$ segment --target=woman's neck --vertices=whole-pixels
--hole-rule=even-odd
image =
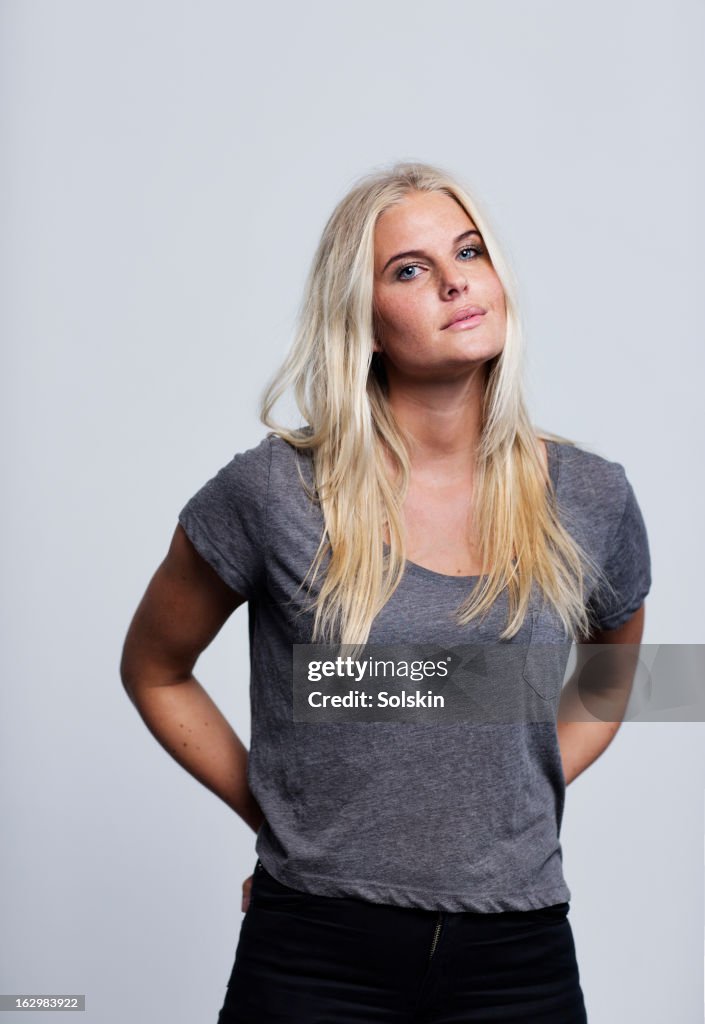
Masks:
[[[418,388],[390,388],[388,399],[391,410],[397,423],[412,439],[410,458],[413,472],[421,474],[466,479],[473,474],[482,426],[482,392],[476,387],[468,386],[449,395],[449,390],[426,385]]]

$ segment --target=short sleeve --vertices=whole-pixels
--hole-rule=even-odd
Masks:
[[[271,443],[268,435],[259,445],[235,456],[195,493],[179,513],[178,520],[198,552],[233,590],[250,601],[261,592],[265,584],[266,526],[267,497],[271,462]]]
[[[607,558],[603,567],[608,586],[599,586],[588,604],[592,620],[598,629],[611,630],[623,625],[641,606],[651,587],[651,570],[649,544],[644,520],[633,489],[620,465],[624,497],[623,510],[616,530],[609,547]]]

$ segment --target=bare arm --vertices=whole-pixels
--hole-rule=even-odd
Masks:
[[[638,658],[638,652],[644,628],[644,605],[624,624],[617,629],[595,633],[586,644],[579,645],[576,669],[562,691],[557,727],[566,785],[570,783],[602,754],[619,730],[623,714],[628,702]],[[589,700],[590,709],[585,706],[586,685],[584,681],[582,697],[578,690],[578,681],[590,654],[589,644],[609,645],[617,644],[628,645],[609,659],[608,672],[611,677],[601,689],[600,695]],[[599,714],[593,715],[591,709]]]
[[[122,653],[120,675],[126,691],[151,733],[179,764],[222,800],[257,832],[263,820],[263,815],[247,784],[247,750],[213,701],[193,675],[193,668],[200,654],[213,640],[231,614],[245,599],[230,588],[198,553],[179,523],[176,528],[166,557],[153,576],[129,626]]]

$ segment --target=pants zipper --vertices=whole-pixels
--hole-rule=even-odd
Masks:
[[[429,955],[429,961],[431,960],[434,954],[437,944],[439,937],[442,924],[442,915],[439,911],[438,916],[438,920],[436,924],[431,947]]]

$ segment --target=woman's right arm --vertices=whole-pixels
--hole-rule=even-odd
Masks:
[[[166,557],[153,576],[130,624],[124,644],[120,666],[120,675],[126,691],[150,731],[162,746],[193,776],[221,799],[257,833],[264,815],[247,785],[247,751],[219,709],[193,675],[193,669],[200,654],[212,641],[232,613],[246,599],[228,586],[195,549],[181,525],[177,525]]]

